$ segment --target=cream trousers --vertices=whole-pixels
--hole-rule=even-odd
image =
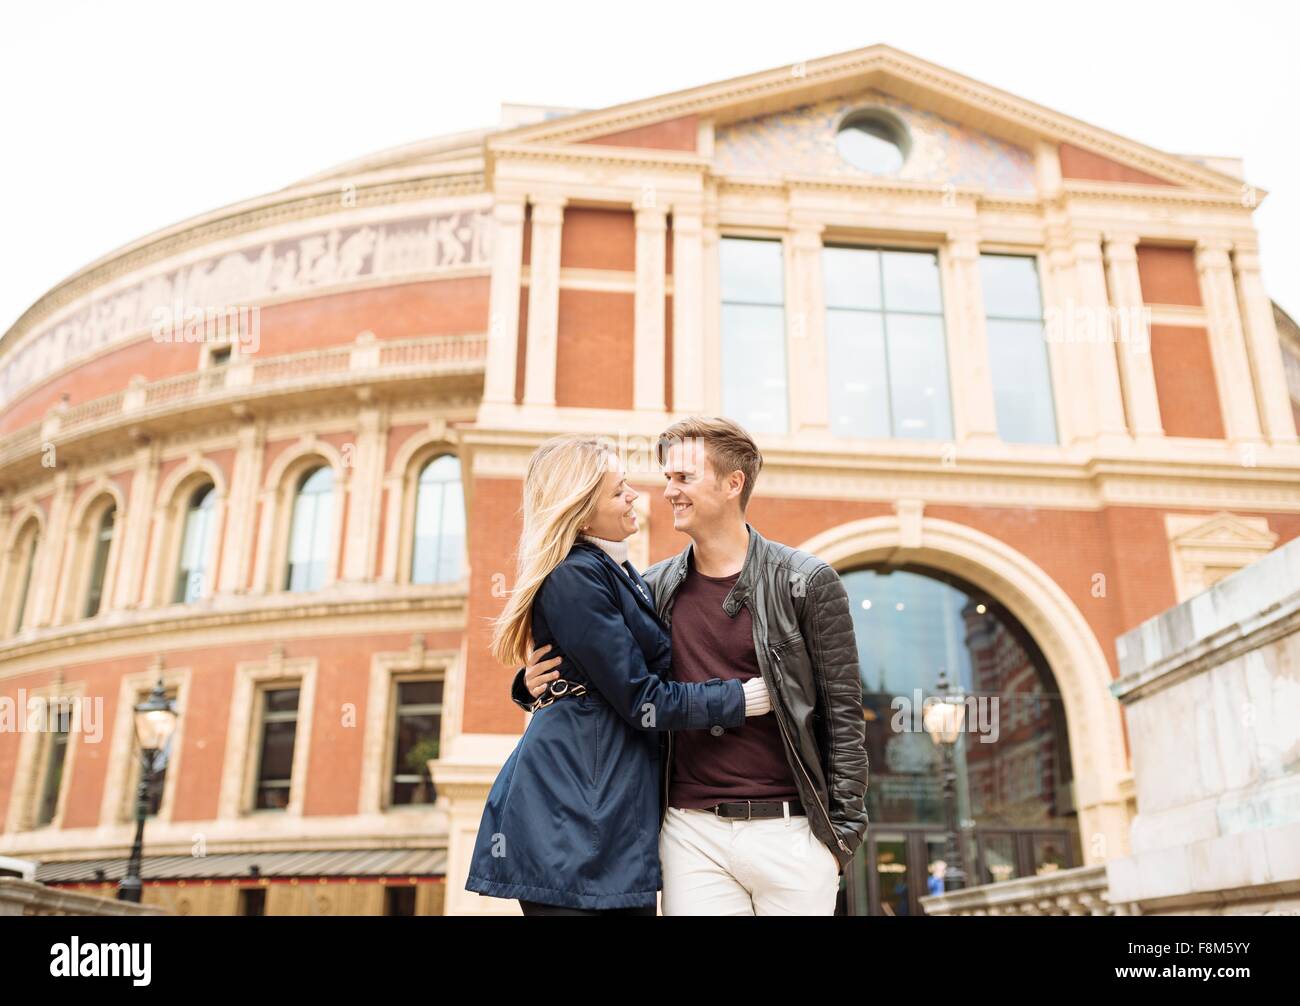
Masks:
[[[743,820],[722,819],[710,811],[669,807],[658,840],[664,884],[661,905],[662,915],[833,915],[840,883],[838,860],[812,832],[805,816]]]

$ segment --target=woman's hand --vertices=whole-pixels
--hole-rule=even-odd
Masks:
[[[526,653],[525,676],[525,687],[534,698],[540,697],[552,681],[559,678],[561,672],[552,669],[558,666],[564,658],[557,656],[542,661],[542,655],[553,648],[550,643],[536,650],[530,637],[530,644]]]

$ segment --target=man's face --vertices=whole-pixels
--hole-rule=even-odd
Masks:
[[[672,508],[674,528],[693,537],[700,532],[714,527],[739,515],[738,496],[727,480],[719,479],[714,470],[703,441],[699,439],[689,439],[669,445],[664,456],[663,471],[666,481],[664,496]],[[743,476],[736,474],[735,485],[743,485]]]

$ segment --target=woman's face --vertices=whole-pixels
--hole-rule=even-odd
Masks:
[[[627,482],[622,464],[616,456],[609,455],[609,469],[605,472],[599,494],[596,511],[585,533],[607,540],[620,541],[635,533],[638,529],[637,519],[632,503],[639,495]]]

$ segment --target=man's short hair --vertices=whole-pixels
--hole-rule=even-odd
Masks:
[[[692,416],[672,424],[661,434],[656,448],[657,458],[660,464],[664,463],[666,452],[670,447],[697,439],[703,442],[711,465],[719,478],[723,478],[738,469],[746,478],[739,499],[741,510],[745,511],[764,460],[753,439],[740,425],[724,417]]]

